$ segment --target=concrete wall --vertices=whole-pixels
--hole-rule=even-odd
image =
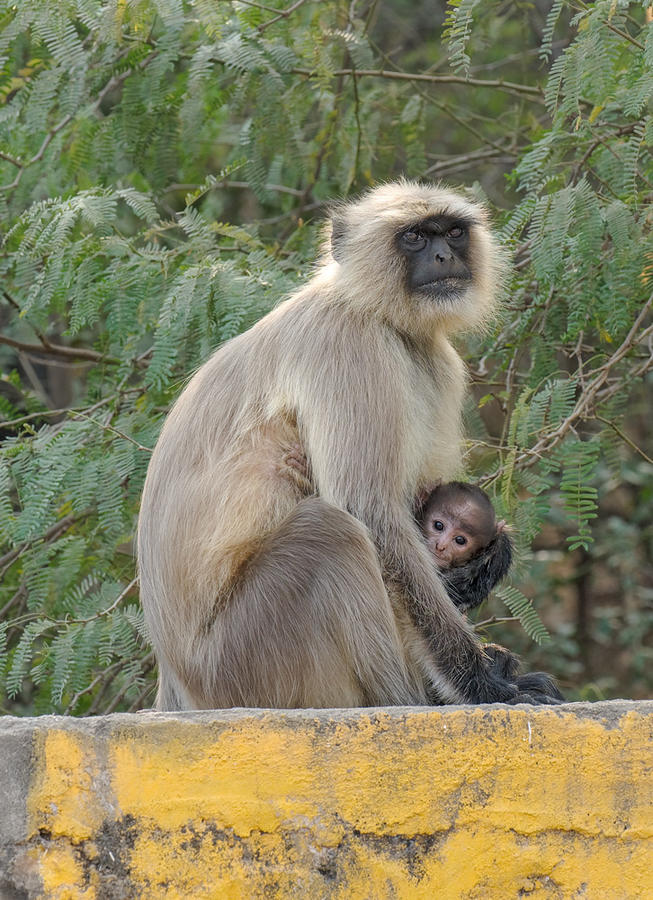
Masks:
[[[543,708],[505,706],[273,712],[250,710],[179,714],[136,714],[81,720],[66,718],[0,719],[0,898],[211,898],[249,900],[260,898],[447,900],[451,898],[595,898],[603,900],[653,899],[653,702],[614,702]]]

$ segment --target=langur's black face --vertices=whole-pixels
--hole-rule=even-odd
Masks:
[[[408,285],[412,291],[433,299],[454,299],[464,293],[472,277],[469,258],[470,237],[468,232],[474,223],[467,220],[446,215],[439,215],[424,220],[400,231],[397,236],[397,247],[406,260]]]

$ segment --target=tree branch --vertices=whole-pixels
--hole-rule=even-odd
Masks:
[[[0,343],[30,354],[50,355],[79,360],[110,362],[117,365],[121,360],[111,357],[107,357],[100,353],[90,349],[69,347],[50,343],[48,339],[43,336],[40,344],[27,343],[10,338],[0,334]]]
[[[488,80],[472,78],[466,78],[462,76],[418,73],[408,73],[383,69],[366,69],[339,69],[330,74],[334,77],[377,77],[386,79],[439,84],[447,83],[454,84],[462,84],[480,87],[491,88],[534,97],[538,99],[543,99],[543,93],[539,87],[519,84],[498,79],[494,80]],[[294,74],[302,75],[309,78],[323,77],[318,73],[309,69],[296,67],[290,70]]]
[[[70,411],[69,413],[72,418],[80,418],[89,421],[101,429],[113,434],[133,444],[137,449],[151,454],[153,450],[137,442],[137,441],[110,424],[106,424],[99,422],[91,416],[87,415],[83,413]]]
[[[6,192],[18,186],[25,170],[42,159],[47,148],[58,132],[73,120],[75,113],[69,113],[56,125],[49,129],[37,153],[24,163],[9,157],[3,156],[8,161],[20,167],[14,179],[11,183],[0,186],[0,192]],[[137,69],[142,69],[154,58],[158,55],[159,51],[155,51],[134,67],[129,69],[117,76],[113,76],[99,93],[91,109],[96,112],[107,93],[122,82]]]
[[[612,428],[620,438],[641,456],[644,460],[650,464],[653,464],[653,460],[612,421],[601,416],[595,413],[594,418]]]
[[[581,394],[571,412],[555,430],[544,435],[532,448],[520,451],[510,465],[524,469],[533,466],[539,457],[549,454],[566,436],[576,422],[593,416],[592,410],[599,391],[603,400],[622,388],[623,379],[619,379],[606,390],[602,391],[615,367],[627,354],[636,343],[644,340],[653,333],[653,324],[638,334],[638,330],[653,306],[653,293],[642,309],[621,345],[605,363],[594,371],[592,379],[588,381],[585,389]],[[496,480],[506,469],[507,465],[503,465],[481,480],[482,487]],[[641,374],[653,367],[653,358],[647,358],[638,369]]]
[[[283,18],[287,18],[295,11],[304,4],[307,0],[296,0],[287,10],[278,10],[276,16],[268,21],[259,25],[257,30],[261,33],[278,21]]]
[[[12,563],[28,548],[39,541],[48,542],[55,540],[63,533],[84,517],[88,513],[86,512],[79,515],[69,514],[55,523],[41,535],[25,542],[0,557],[0,567],[5,567]],[[0,573],[4,575],[4,568]]]

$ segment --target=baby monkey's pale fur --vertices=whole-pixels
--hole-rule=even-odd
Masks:
[[[485,210],[446,189],[402,181],[375,188],[360,199],[336,208],[332,219],[337,261],[328,249],[312,280],[250,329],[221,347],[190,381],[169,415],[153,455],[145,485],[138,534],[141,596],[160,671],[158,706],[163,709],[245,706],[314,707],[426,703],[435,698],[450,702],[486,702],[515,699],[519,692],[495,668],[446,594],[412,516],[412,502],[419,490],[439,479],[450,480],[460,465],[460,417],[466,378],[463,363],[447,339],[449,332],[479,326],[491,313],[502,257],[487,227]],[[397,233],[430,217],[445,214],[468,222],[471,280],[459,300],[435,299],[409,290],[405,259],[397,248]],[[282,467],[285,452],[298,441],[305,450],[318,496],[306,498]]]

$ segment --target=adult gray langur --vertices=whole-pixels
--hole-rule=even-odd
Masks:
[[[480,325],[491,312],[500,271],[500,255],[481,208],[448,189],[402,181],[378,187],[333,212],[330,240],[319,268],[309,282],[246,332],[223,345],[191,380],[170,412],[152,457],[144,489],[138,535],[141,598],[159,666],[158,708],[275,707],[334,707],[451,702],[555,702],[555,689],[547,675],[518,675],[515,659],[508,651],[486,653],[447,595],[411,512],[416,494],[439,479],[448,480],[459,467],[465,367],[446,335]],[[285,461],[288,449],[299,444],[305,451],[316,493],[311,497]]]

